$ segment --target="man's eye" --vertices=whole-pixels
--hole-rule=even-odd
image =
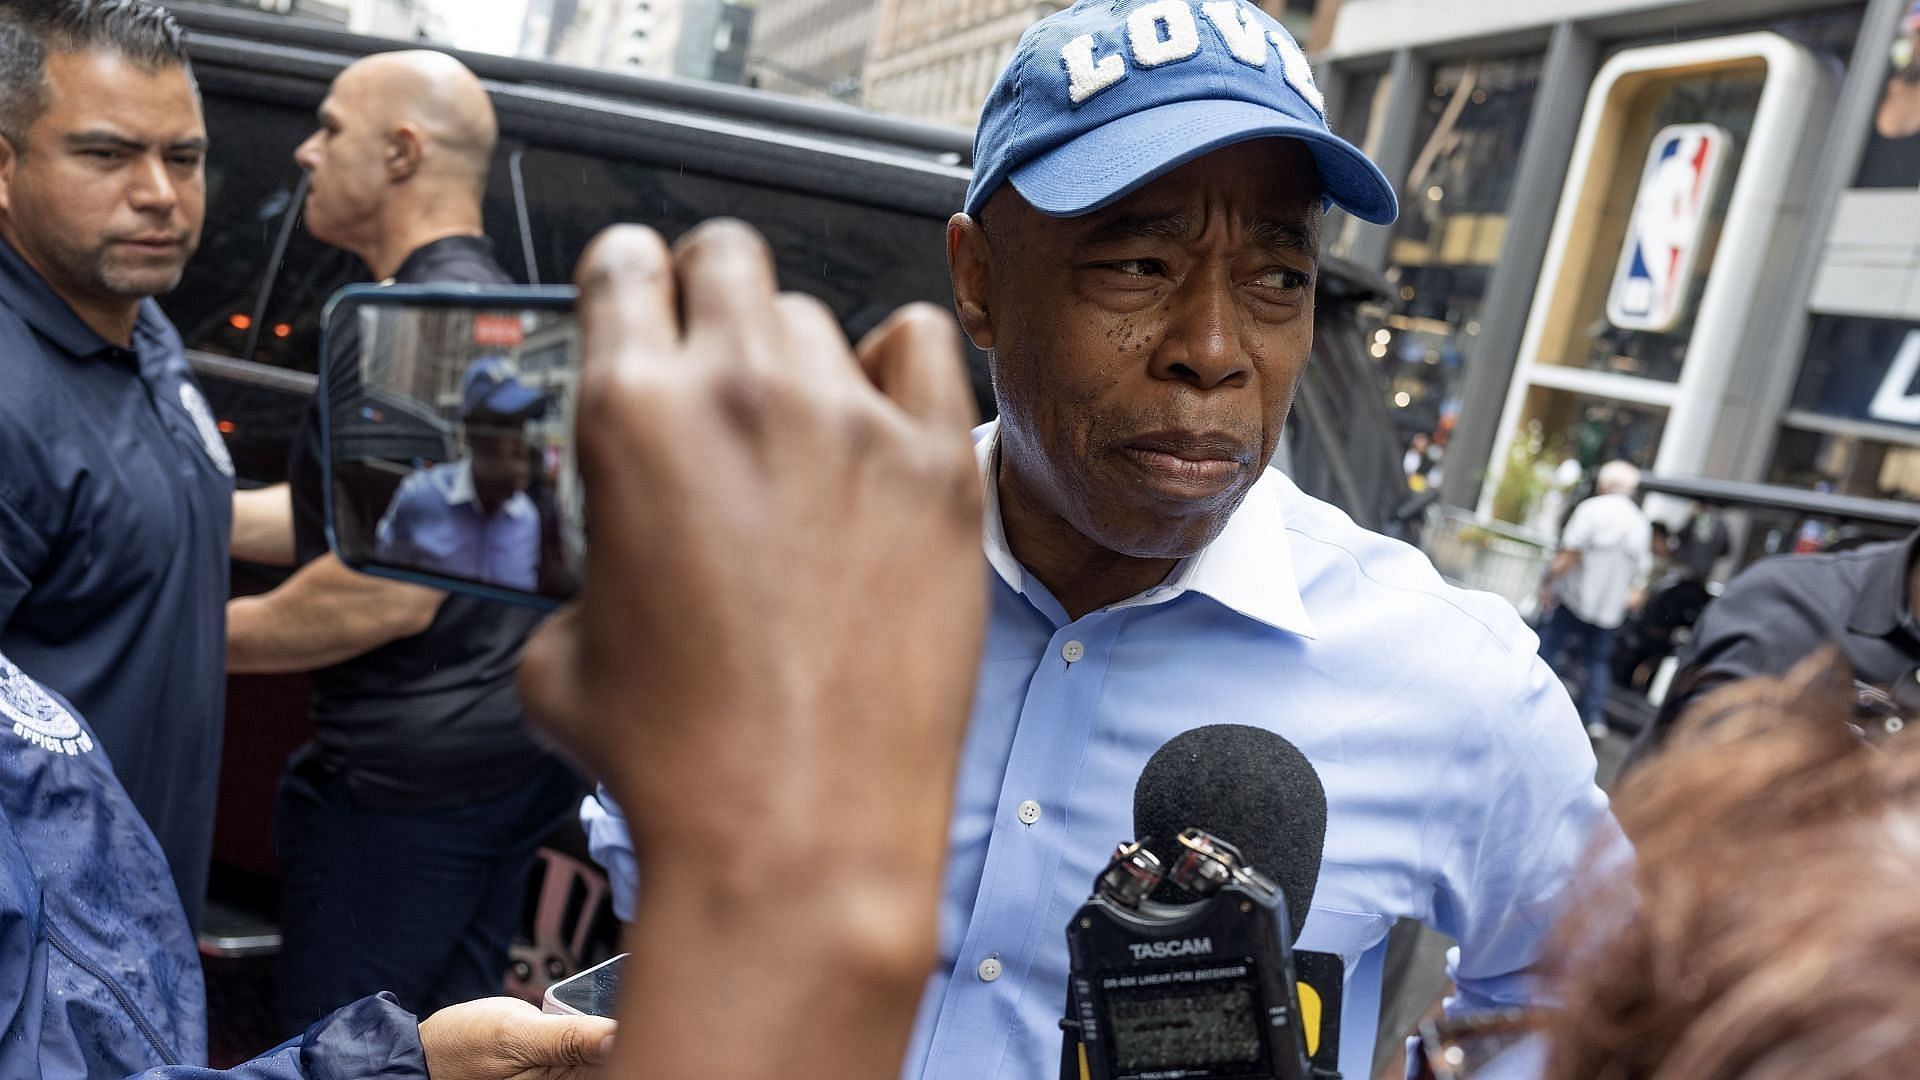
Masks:
[[[173,163],[180,167],[190,169],[199,167],[203,158],[198,154],[179,154],[172,157]]]
[[[1255,283],[1266,287],[1290,291],[1304,290],[1310,284],[1311,278],[1307,273],[1283,268],[1275,268],[1265,272],[1255,279]]]
[[[1165,270],[1164,264],[1158,260],[1150,259],[1136,259],[1110,262],[1101,264],[1101,268],[1110,270],[1133,277],[1149,277],[1162,275]]]
[[[88,148],[80,151],[81,156],[100,161],[117,161],[122,159],[124,155],[121,151],[108,148]]]

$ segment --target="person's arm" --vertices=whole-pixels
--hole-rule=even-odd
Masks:
[[[1435,808],[1434,819],[1447,821],[1447,838],[1435,856],[1434,927],[1459,942],[1448,963],[1456,990],[1447,1007],[1450,1014],[1548,1004],[1541,967],[1543,952],[1593,844],[1618,859],[1630,854],[1604,794],[1595,782],[1596,760],[1578,713],[1552,671],[1536,656],[1517,661],[1504,678],[1491,678],[1486,711],[1445,768],[1484,774],[1483,782],[1462,786],[1453,804]]]
[[[228,669],[230,673],[282,673],[314,670],[354,658],[382,645],[423,632],[430,625],[446,595],[438,590],[363,574],[348,568],[330,553],[308,563],[277,588],[265,594],[237,598],[228,602]]]
[[[1720,596],[1709,602],[1694,625],[1667,695],[1657,715],[1636,738],[1622,767],[1623,775],[1657,751],[1686,708],[1716,688],[1755,675],[1781,673],[1828,641],[1829,636],[1813,619],[1808,598],[1796,592],[1829,585],[1791,555],[1762,560],[1731,580]]]
[[[363,1080],[376,1075],[384,1080],[588,1080],[599,1077],[616,1024],[601,1017],[546,1015],[524,1001],[499,996],[452,1005],[419,1022],[385,993],[349,1004],[320,1020],[305,1033],[230,1069],[171,1066],[144,1071],[127,1080]]]
[[[281,483],[262,488],[236,490],[233,496],[231,546],[230,556],[236,560],[274,566],[291,566],[295,557],[292,504],[289,484]]]
[[[1543,588],[1550,588],[1575,567],[1580,561],[1581,551],[1563,548],[1556,553],[1550,565],[1543,583]]]
[[[974,412],[951,316],[923,305],[896,314],[854,353],[817,300],[776,294],[771,252],[744,225],[711,223],[686,234],[674,255],[651,229],[619,228],[596,240],[581,264],[578,460],[591,512],[581,598],[529,641],[520,681],[531,714],[589,763],[627,814],[644,881],[624,945],[644,962],[627,967],[611,1073],[660,1080],[725,1076],[815,1080],[896,1077],[937,944],[936,919],[954,774],[979,658],[987,596],[980,542],[982,491],[968,433]]]

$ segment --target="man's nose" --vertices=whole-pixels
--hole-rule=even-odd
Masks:
[[[317,131],[301,143],[296,149],[293,156],[294,161],[299,168],[310,171],[315,167],[314,156],[316,144],[319,137]]]
[[[129,194],[129,201],[137,211],[170,214],[179,201],[178,186],[170,164],[162,155],[151,155],[143,158],[135,167]]]
[[[1203,390],[1223,385],[1240,385],[1247,382],[1249,365],[1241,351],[1238,316],[1231,284],[1224,273],[1209,270],[1190,275],[1173,297],[1167,334],[1152,356],[1153,374],[1159,378],[1182,381]]]

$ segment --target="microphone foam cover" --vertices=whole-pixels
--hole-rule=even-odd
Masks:
[[[1322,782],[1302,752],[1285,738],[1262,728],[1223,723],[1191,729],[1171,739],[1151,756],[1136,786],[1134,805],[1135,836],[1170,866],[1178,834],[1186,828],[1199,828],[1237,847],[1248,865],[1275,881],[1285,897],[1292,940],[1298,939],[1317,883],[1325,838],[1327,806]],[[1185,895],[1167,883],[1154,898],[1176,903]]]

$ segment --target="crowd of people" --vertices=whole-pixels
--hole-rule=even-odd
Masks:
[[[1836,625],[1876,642],[1913,627],[1911,545],[1812,570],[1862,585],[1791,640],[1763,616],[1730,619],[1668,740],[1609,805],[1579,713],[1509,605],[1447,585],[1414,549],[1366,532],[1268,467],[1312,341],[1313,279],[1325,209],[1390,223],[1397,199],[1378,167],[1330,131],[1304,55],[1280,24],[1248,2],[1083,0],[1033,25],[984,105],[972,183],[946,234],[958,329],[989,355],[1000,418],[976,427],[953,317],[909,307],[853,345],[820,301],[780,291],[766,242],[738,222],[706,223],[671,244],[645,227],[611,228],[581,258],[577,447],[590,515],[580,600],[542,625],[529,611],[356,574],[326,550],[317,428],[300,433],[287,486],[235,493],[232,462],[155,297],[176,285],[199,236],[208,140],[179,27],[151,0],[0,0],[0,350],[12,378],[0,406],[0,818],[0,1073],[33,1077],[206,1075],[204,993],[191,935],[205,887],[225,671],[314,671],[317,740],[287,765],[275,826],[286,880],[288,1042],[229,1073],[237,1077],[1040,1077],[1057,1070],[1067,966],[1061,927],[1122,837],[1142,764],[1174,734],[1221,719],[1264,727],[1301,748],[1325,787],[1326,852],[1297,950],[1327,957],[1345,1026],[1329,1034],[1341,1073],[1368,1075],[1388,928],[1411,918],[1451,935],[1452,1014],[1544,1009],[1545,1074],[1558,1078],[1893,1077],[1918,1048],[1901,1008],[1914,983],[1896,891],[1913,872],[1910,750],[1867,746],[1849,724],[1859,696],[1835,658],[1792,665]],[[502,282],[478,219],[494,128],[484,86],[446,55],[398,51],[354,63],[336,81],[297,163],[312,177],[306,227],[364,260],[372,280]],[[600,784],[589,817],[629,919],[618,1018],[542,1016],[494,992],[533,842],[575,804],[580,782],[550,744]],[[1598,538],[1651,542],[1618,468],[1569,530],[1554,582],[1584,625],[1606,623],[1640,557],[1602,558]],[[279,590],[227,603],[230,556],[298,566]]]

